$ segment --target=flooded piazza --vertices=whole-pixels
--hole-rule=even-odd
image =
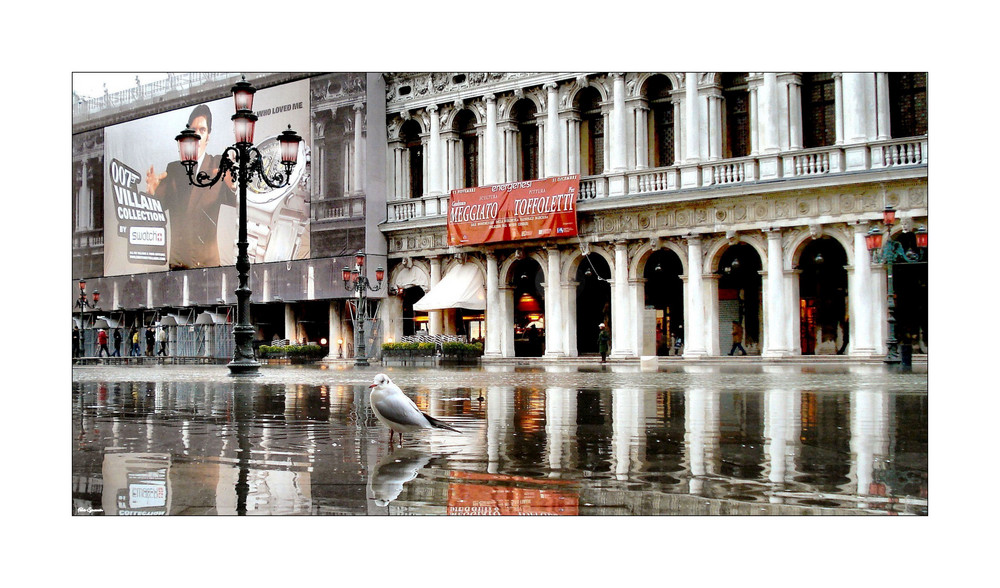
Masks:
[[[72,376],[72,514],[78,515],[928,515],[928,395],[926,366],[900,371],[880,365],[840,363],[767,364],[735,361],[717,364],[680,363],[648,371],[635,364],[606,366],[566,362],[547,365],[489,365],[471,368],[327,365],[263,366],[259,378],[232,378],[224,366],[75,366]],[[383,371],[424,411],[461,431],[429,430],[407,435],[403,446],[389,446],[389,430],[377,421],[369,404],[369,383]]]

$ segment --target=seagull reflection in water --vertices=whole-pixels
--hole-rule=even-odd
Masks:
[[[368,498],[374,500],[377,506],[384,507],[397,498],[403,489],[404,484],[416,478],[420,470],[430,462],[431,456],[424,452],[409,448],[401,448],[391,452],[379,460],[371,472],[368,482]]]

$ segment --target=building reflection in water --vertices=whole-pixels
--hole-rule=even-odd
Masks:
[[[822,508],[840,512],[927,512],[927,394],[895,394],[878,378],[861,376],[853,390],[829,389],[822,378],[794,378],[796,366],[765,366],[749,376],[720,374],[710,366],[686,366],[673,387],[650,385],[658,375],[645,373],[633,386],[603,387],[600,372],[586,386],[549,386],[536,372],[526,371],[519,385],[454,386],[403,385],[420,407],[462,428],[462,435],[440,430],[408,436],[407,448],[389,450],[386,431],[370,411],[367,386],[344,384],[285,384],[246,382],[74,382],[74,512],[121,514],[691,514],[768,512],[793,514]]]

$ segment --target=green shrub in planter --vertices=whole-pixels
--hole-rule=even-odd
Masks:
[[[480,357],[483,353],[483,347],[482,343],[443,342],[442,347],[444,356],[469,357]]]

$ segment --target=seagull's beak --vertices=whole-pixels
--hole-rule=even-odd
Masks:
[[[369,388],[373,388],[377,386],[377,384],[374,384],[374,383],[370,385]]]

